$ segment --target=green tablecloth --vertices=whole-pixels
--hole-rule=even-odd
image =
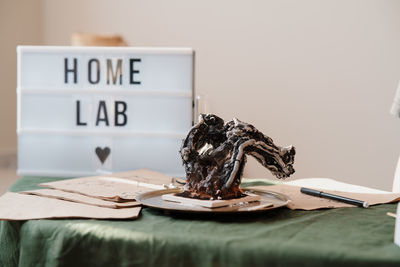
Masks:
[[[0,230],[0,266],[353,266],[400,266],[400,248],[393,244],[394,219],[385,215],[387,211],[394,212],[397,205],[390,204],[372,207],[368,209],[356,208],[347,208],[313,211],[292,211],[286,208],[247,216],[218,216],[168,215],[145,207],[139,219],[131,221],[89,220],[34,220],[23,222],[2,222]],[[37,188],[36,183],[57,180],[53,178],[25,178],[19,179],[9,190],[16,191]]]

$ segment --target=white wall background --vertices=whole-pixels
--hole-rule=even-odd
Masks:
[[[229,119],[235,117],[253,124],[276,141],[280,145],[294,144],[297,149],[294,178],[313,177],[330,177],[343,181],[386,189],[391,189],[395,166],[400,150],[400,120],[388,114],[400,75],[400,1],[379,0],[371,1],[362,0],[244,1],[195,1],[175,0],[171,1],[91,0],[73,0],[67,1],[41,0],[43,43],[51,45],[69,45],[70,34],[77,31],[88,32],[121,33],[131,45],[144,46],[190,46],[196,50],[196,88],[199,93],[207,96],[208,111]],[[273,177],[252,159],[246,169],[246,177]],[[14,114],[14,109],[7,107],[8,114]],[[15,124],[7,123],[6,127],[14,128]],[[6,100],[1,99],[2,106]]]
[[[7,154],[15,154],[16,146],[16,45],[21,44],[33,44],[37,45],[42,43],[42,2],[39,0],[0,0],[0,92],[0,155]]]

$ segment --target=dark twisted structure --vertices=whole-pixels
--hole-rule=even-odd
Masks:
[[[208,114],[202,114],[199,118],[199,122],[192,127],[183,143],[180,151],[185,169],[187,181],[184,187],[184,192],[180,193],[180,196],[203,199],[228,199],[242,197],[244,194],[239,187],[246,161],[246,155],[251,155],[272,172],[277,178],[285,178],[294,173],[294,169],[292,165],[294,162],[295,148],[293,146],[285,147],[280,147],[274,144],[272,139],[259,131],[253,126],[235,119],[226,123],[216,115]]]

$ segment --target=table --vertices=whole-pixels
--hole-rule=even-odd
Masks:
[[[395,220],[385,215],[388,211],[395,212],[396,204],[386,204],[365,209],[359,208],[347,208],[310,211],[293,211],[285,208],[246,216],[231,215],[217,216],[166,214],[160,211],[144,208],[139,219],[130,221],[69,219],[63,220],[34,220],[23,222],[2,222],[0,227],[0,266],[163,266],[353,266],[400,266],[400,248],[393,243],[394,226]],[[23,177],[10,187],[10,191],[36,189],[38,183],[58,180],[54,178]]]

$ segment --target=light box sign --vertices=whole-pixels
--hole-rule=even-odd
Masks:
[[[23,175],[80,176],[147,168],[176,176],[183,176],[184,172],[179,154],[180,143],[193,123],[194,113],[194,102],[193,73],[194,53],[190,48],[67,47],[19,46],[17,49],[18,61],[17,99],[18,103],[17,128],[18,140],[18,174]]]

